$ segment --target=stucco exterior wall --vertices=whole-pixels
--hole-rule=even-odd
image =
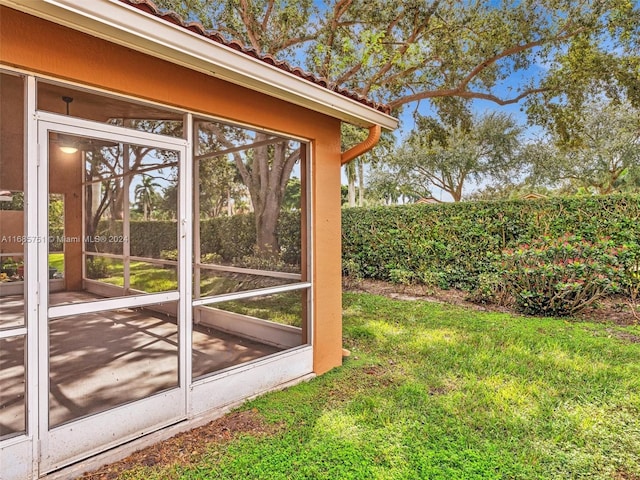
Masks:
[[[313,255],[314,307],[314,372],[321,373],[341,364],[341,343],[340,190],[340,121],[282,101],[76,31],[5,7],[0,7],[2,27],[0,31],[0,63],[45,75],[165,104],[291,135],[312,141],[311,188],[313,209],[311,215],[311,235],[315,250]]]
[[[6,211],[0,210],[0,253],[23,253],[24,249],[23,245],[19,240],[24,234],[24,215],[22,211]]]

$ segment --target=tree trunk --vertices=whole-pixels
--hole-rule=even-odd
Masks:
[[[272,258],[279,256],[279,244],[277,234],[277,226],[286,187],[288,181],[296,161],[300,158],[300,148],[289,153],[289,141],[280,140],[270,145],[258,147],[253,150],[253,159],[246,164],[242,156],[234,153],[234,159],[244,183],[248,188],[254,209],[256,233],[256,254]],[[267,139],[267,134],[257,134],[255,138],[256,142]]]
[[[256,244],[257,254],[269,258],[276,258],[279,252],[279,245],[277,233],[277,227],[280,210],[280,202],[273,198],[265,204],[261,212],[255,210]]]
[[[360,159],[357,160],[358,178],[359,183],[358,200],[358,206],[364,206],[364,194],[365,190],[364,179],[364,163],[361,157]]]
[[[356,207],[356,172],[354,162],[352,162],[345,165],[345,173],[347,178],[348,184],[348,207]]]
[[[356,205],[356,194],[355,177],[354,179],[353,177],[348,179],[348,206],[351,207],[355,207]]]

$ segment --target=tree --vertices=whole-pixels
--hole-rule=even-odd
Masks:
[[[365,164],[374,167],[384,162],[391,154],[394,148],[395,139],[390,133],[384,132],[381,136],[376,148],[358,157],[344,167],[348,183],[348,207],[363,206],[365,195]],[[352,145],[362,142],[367,138],[368,131],[348,124],[343,124],[341,132],[341,144],[342,152],[346,150]]]
[[[248,152],[244,159],[238,154],[234,154],[236,165],[244,183],[249,190],[254,210],[257,243],[256,248],[258,253],[264,255],[272,257],[277,256],[279,252],[279,244],[277,234],[277,225],[288,182],[295,165],[300,159],[301,147],[295,142],[281,139],[275,143],[254,148]],[[267,134],[257,133],[255,138],[257,142],[267,141]]]
[[[301,207],[301,183],[299,178],[295,177],[291,177],[288,181],[283,199],[282,204],[283,209],[287,211],[299,211]]]
[[[561,130],[554,129],[548,139],[542,140],[528,146],[525,155],[533,168],[529,183],[555,186],[567,181],[575,187],[600,194],[606,194],[627,189],[633,189],[640,173],[640,110],[623,103],[609,102],[599,99],[587,102],[582,110],[574,112],[574,120]]]
[[[521,129],[510,116],[504,114],[490,113],[471,120],[469,125],[465,118],[454,125],[446,125],[431,117],[417,117],[416,126],[390,163],[389,174],[396,177],[407,193],[412,193],[416,196],[429,196],[435,187],[449,194],[456,203],[462,199],[464,186],[471,180],[478,182],[491,178],[495,179],[508,178],[518,165],[517,151]]]
[[[584,87],[594,76],[611,86],[633,93],[634,101],[639,101],[638,81],[640,12],[637,5],[626,0],[562,0],[449,2],[438,0],[388,0],[382,3],[363,0],[330,0],[319,10],[311,0],[249,0],[213,2],[206,0],[156,0],[160,6],[174,10],[187,18],[200,20],[206,27],[214,28],[230,39],[240,40],[260,53],[271,53],[287,60],[305,54],[308,68],[333,84],[343,86],[395,107],[426,99],[460,98],[488,100],[500,105],[516,103],[525,98],[536,98],[546,103],[555,98],[572,104],[589,95],[576,92],[576,82]],[[527,71],[535,65],[544,65],[546,71],[533,81],[527,76],[502,96],[496,88],[514,78],[514,74]]]
[[[225,156],[211,159],[201,160],[199,163],[199,205],[201,218],[212,218],[220,216],[224,214],[231,214],[231,200],[236,197],[241,189],[241,183],[238,172],[234,162]]]
[[[156,188],[160,188],[160,185],[154,181],[153,177],[143,174],[141,183],[137,185],[134,190],[134,195],[139,208],[143,215],[143,220],[147,221],[151,219],[152,209],[158,202],[159,198]]]
[[[213,2],[206,0],[157,0],[158,6],[174,10],[188,19],[201,21],[206,27],[213,28],[230,40],[238,40],[261,53],[292,61],[304,56],[307,68],[327,81],[330,88],[343,87],[389,105],[398,112],[403,106],[425,100],[433,102],[444,122],[459,117],[467,101],[478,99],[504,105],[526,101],[527,113],[539,123],[567,116],[589,96],[591,81],[607,86],[606,93],[613,96],[624,94],[635,104],[640,104],[640,8],[627,0],[517,0],[461,2],[445,2],[441,0],[388,0],[382,3],[363,0],[329,0],[319,9],[312,0],[240,0]],[[249,187],[254,206],[274,201],[266,210],[279,206],[287,178],[277,185],[253,170],[251,175],[258,185],[273,185],[273,200],[253,197],[262,190]]]
[[[238,173],[244,185],[248,190],[253,208],[256,228],[256,249],[260,254],[268,256],[277,256],[279,252],[279,244],[277,236],[277,224],[288,183],[295,165],[300,161],[302,148],[299,143],[262,132],[252,132],[246,129],[213,122],[206,122],[199,125],[200,135],[209,139],[204,142],[205,149],[212,152],[211,157],[215,159],[220,156],[216,153],[218,147],[226,149],[233,158]]]
[[[414,188],[414,186],[404,184],[397,174],[395,175],[387,170],[380,168],[375,168],[368,177],[368,184],[367,197],[372,203],[377,204],[389,205],[410,202],[415,202],[421,198],[431,196],[430,190],[420,190],[420,187]]]

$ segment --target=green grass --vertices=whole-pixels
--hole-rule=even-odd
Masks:
[[[281,425],[275,434],[255,437],[246,432],[228,443],[213,443],[195,466],[174,465],[138,468],[124,474],[121,478],[142,479],[501,479],[631,479],[640,477],[640,344],[631,340],[640,339],[640,328],[524,317],[472,311],[430,303],[395,301],[376,296],[346,294],[344,301],[344,345],[353,353],[339,369],[285,391],[268,394],[241,407],[255,410],[269,423]]]
[[[202,277],[200,291],[202,296],[209,296],[281,285],[283,281],[279,279],[252,275],[226,274],[222,273],[218,275],[207,274]],[[163,268],[151,263],[139,262],[131,262],[129,269],[131,288],[150,293],[178,290],[178,281],[175,267]],[[289,312],[283,311],[291,302],[287,299],[270,301],[273,305],[267,305],[261,310],[262,318],[289,324],[300,324],[300,308],[298,307],[297,319]],[[124,285],[124,268],[122,260],[101,258],[98,261],[105,265],[106,277],[96,278],[96,280],[121,287]],[[254,315],[259,312],[253,307],[236,302],[229,302],[229,310],[250,315]],[[49,265],[62,268],[63,262],[61,255],[59,259],[50,253],[49,258]],[[299,295],[296,301],[300,302]],[[270,309],[274,310],[266,313]]]
[[[64,272],[64,253],[49,253],[49,267],[57,268],[57,272],[62,273]]]
[[[256,297],[240,300],[229,301],[220,303],[213,305],[217,308],[274,322],[282,324],[300,327],[302,316],[302,301],[301,292],[297,291],[293,291],[285,293]]]
[[[175,268],[161,268],[154,264],[133,261],[130,265],[130,287],[144,292],[151,293],[175,290],[178,288],[177,277]],[[106,259],[108,265],[108,277],[99,279],[100,281],[122,287],[124,284],[123,274],[124,270],[123,263],[118,260]]]

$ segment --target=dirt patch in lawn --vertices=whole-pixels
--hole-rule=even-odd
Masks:
[[[137,467],[152,466],[167,466],[175,464],[186,465],[191,465],[198,461],[211,445],[227,443],[242,434],[257,436],[271,435],[279,430],[281,426],[267,424],[256,409],[244,411],[234,412],[195,429],[178,434],[173,437],[146,448],[138,451],[118,462],[104,466],[97,470],[85,473],[80,480],[110,480],[117,479],[123,472]]]
[[[378,280],[367,279],[357,280],[343,279],[343,287],[345,291],[357,293],[362,292],[385,296],[390,298],[402,300],[419,300],[461,306],[480,311],[491,311],[507,313],[517,313],[512,307],[487,303],[482,304],[470,301],[468,292],[454,289],[445,290],[434,287],[422,285],[400,285]],[[602,300],[597,307],[586,310],[575,317],[576,320],[598,322],[610,322],[619,325],[632,325],[640,323],[640,302],[632,302],[629,298],[621,297],[613,297]]]
[[[627,332],[614,330],[612,329],[607,329],[607,333],[608,333],[612,336],[617,338],[625,342],[632,343],[640,343],[640,336]]]
[[[640,476],[636,474],[624,471],[618,471],[614,474],[613,479],[616,480],[640,480]]]

